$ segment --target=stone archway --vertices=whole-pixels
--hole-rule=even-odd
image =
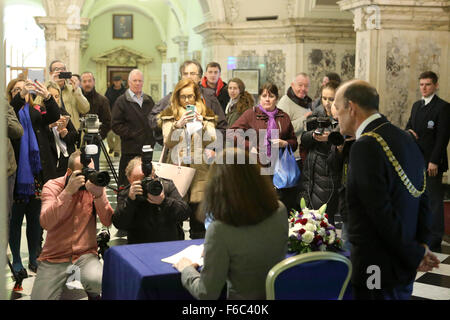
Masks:
[[[142,71],[144,75],[144,92],[150,92],[150,79],[148,78],[149,72],[148,68],[153,59],[152,57],[148,57],[141,53],[125,46],[120,46],[105,52],[91,59],[96,63],[96,88],[98,92],[105,92],[107,88],[107,73],[108,67],[136,67]]]

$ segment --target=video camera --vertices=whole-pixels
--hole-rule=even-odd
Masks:
[[[144,174],[144,179],[141,180],[141,183],[143,191],[143,195],[141,197],[137,196],[139,200],[146,200],[148,193],[155,196],[159,196],[163,190],[163,186],[159,178],[154,178],[156,179],[151,178],[152,171],[153,167],[152,166],[153,150],[150,145],[144,145],[142,149],[142,170]]]
[[[88,134],[95,134],[99,133],[101,124],[102,124],[99,120],[98,115],[94,114],[86,114],[85,116],[80,118],[80,130],[81,130]]]
[[[334,119],[330,117],[319,117],[313,116],[315,117],[309,117],[306,121],[306,127],[307,131],[314,130],[315,135],[322,135],[326,129],[330,129],[330,133],[328,137],[328,141],[334,145],[338,146],[343,144],[345,139],[340,133],[338,122]]]

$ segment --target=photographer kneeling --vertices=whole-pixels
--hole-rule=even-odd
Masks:
[[[187,203],[183,201],[174,184],[171,180],[157,178],[151,166],[151,160],[145,161],[143,167],[141,157],[135,157],[130,161],[125,170],[125,173],[130,185],[119,193],[117,207],[114,213],[112,221],[115,227],[128,232],[128,244],[168,241],[179,240],[184,240],[184,233],[182,227],[183,221],[189,219],[190,209]],[[147,171],[147,175],[143,174]]]
[[[60,299],[65,283],[70,275],[69,271],[75,269],[75,280],[79,280],[88,294],[88,298],[98,298],[101,293],[102,273],[103,267],[99,260],[97,253],[96,228],[96,213],[105,226],[110,226],[113,210],[107,198],[104,187],[98,186],[87,180],[84,174],[85,170],[80,160],[81,152],[76,151],[70,155],[68,162],[68,168],[65,176],[48,181],[44,186],[42,192],[42,205],[40,219],[41,226],[48,232],[43,249],[38,259],[39,263],[35,281],[31,295],[32,300]],[[93,167],[93,161],[89,165]]]

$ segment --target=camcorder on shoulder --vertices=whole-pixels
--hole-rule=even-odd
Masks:
[[[143,195],[137,197],[140,201],[146,200],[148,194],[155,196],[159,196],[163,190],[163,186],[159,178],[151,178],[153,168],[152,166],[153,150],[150,145],[145,145],[142,149],[142,170],[144,174],[144,179],[141,180],[141,183],[143,191]]]
[[[314,134],[318,135],[322,135],[327,128],[330,132],[328,137],[328,141],[332,144],[336,146],[343,145],[345,138],[341,135],[338,122],[334,119],[330,117],[318,117],[314,116],[310,117],[306,120],[306,128],[308,132],[314,130]]]

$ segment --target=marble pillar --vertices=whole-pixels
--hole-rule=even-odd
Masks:
[[[179,62],[180,64],[187,59],[188,42],[189,38],[188,36],[181,35],[173,38],[172,41],[176,43],[179,47],[179,57],[180,61]]]
[[[446,101],[450,101],[450,1],[425,1],[343,0],[338,2],[341,10],[350,10],[354,16],[354,28],[356,32],[356,78],[366,80],[376,87],[380,95],[380,111],[388,117],[394,124],[404,128],[409,118],[412,104],[421,98],[418,83],[418,78],[421,73],[428,70],[434,71],[438,75],[440,87],[437,94]],[[446,182],[450,179],[445,177]]]
[[[68,71],[75,73],[79,73],[80,49],[80,42],[82,30],[86,28],[89,23],[89,18],[81,18],[81,9],[85,0],[43,0],[42,2],[47,15],[44,17],[35,17],[36,22],[40,27],[44,29],[46,42],[47,62],[47,67],[54,59],[59,59],[65,63]]]

